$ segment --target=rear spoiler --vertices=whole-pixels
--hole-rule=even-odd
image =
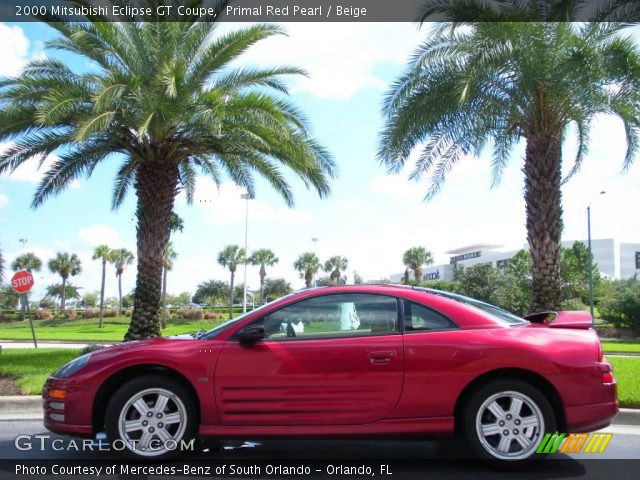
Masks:
[[[549,311],[547,312],[540,312],[527,315],[523,318],[533,323],[544,324],[549,327],[554,328],[588,329],[592,327],[592,317],[588,312],[582,311]]]

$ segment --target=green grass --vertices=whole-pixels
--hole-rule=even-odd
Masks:
[[[12,377],[23,394],[28,395],[37,395],[41,393],[42,387],[47,377],[59,367],[79,354],[80,349],[54,349],[40,348],[36,349],[4,349],[0,355],[0,375]],[[619,358],[608,358],[612,365],[618,385],[618,394],[621,407],[632,408],[640,408],[640,358]]]
[[[98,329],[98,319],[77,319],[73,320],[61,319],[33,320],[37,340],[108,342],[117,342],[122,341],[128,327],[130,319],[126,317],[116,317],[114,318],[106,318],[103,327]],[[223,320],[192,320],[176,319],[169,320],[167,329],[162,331],[163,336],[182,334],[196,331],[200,329],[208,330],[225,321]],[[0,340],[23,340],[30,341],[32,337],[28,321],[0,324]]]
[[[40,348],[36,349],[4,349],[0,355],[0,375],[12,377],[23,395],[37,395],[41,394],[42,388],[47,377],[58,368],[65,363],[79,355],[80,349],[64,349],[56,348],[52,349]]]
[[[640,408],[640,358],[620,358],[610,357],[606,359],[612,364],[615,378],[618,384],[618,397],[621,407],[632,408]]]
[[[640,353],[640,340],[619,340],[607,339],[602,342],[604,353]]]

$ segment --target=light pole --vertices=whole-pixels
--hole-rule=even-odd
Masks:
[[[317,243],[319,240],[319,238],[317,237],[310,238],[314,244],[314,252],[313,250],[314,255],[316,255],[317,247]],[[317,287],[316,280],[316,275],[314,271],[313,278],[313,287]]]
[[[593,294],[593,261],[591,241],[591,204],[599,197],[596,197],[588,204],[587,209],[588,246],[589,264],[589,270],[588,274],[589,284],[589,294],[590,314],[592,318],[592,328],[595,323],[594,313]],[[603,195],[607,193],[604,191],[600,191],[599,195]]]
[[[245,253],[244,258],[244,275],[243,284],[244,282],[243,291],[243,313],[246,313],[247,301],[247,272],[248,240],[248,209],[249,201],[253,197],[248,193],[240,195],[243,200],[244,198],[246,202],[245,215],[245,240],[244,249]]]

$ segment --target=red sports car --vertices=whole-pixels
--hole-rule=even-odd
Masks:
[[[220,438],[401,436],[422,438],[462,434],[481,458],[514,463],[532,457],[546,432],[586,432],[606,427],[617,413],[616,382],[586,312],[547,312],[520,318],[494,306],[473,299],[440,291],[394,285],[356,285],[310,289],[285,297],[207,331],[189,335],[123,343],[79,357],[52,374],[44,388],[45,427],[54,432],[89,437],[105,432],[110,442],[133,454],[151,458],[171,454],[181,444],[199,436]]]

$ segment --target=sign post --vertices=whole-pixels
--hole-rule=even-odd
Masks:
[[[33,286],[34,282],[33,276],[28,270],[21,270],[14,274],[11,280],[11,288],[17,293],[22,295],[22,302],[26,307],[28,315],[32,336],[35,348],[37,348],[37,342],[34,329],[32,318],[28,301],[28,293]]]

